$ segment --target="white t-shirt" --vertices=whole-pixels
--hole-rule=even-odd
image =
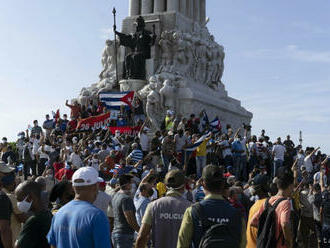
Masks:
[[[111,201],[111,196],[106,193],[102,191],[99,191],[96,199],[93,204],[98,208],[102,210],[106,216],[112,217],[113,216],[109,216],[108,209],[109,205]]]
[[[176,151],[178,152],[182,151],[182,147],[186,144],[187,140],[187,138],[184,134],[181,138],[180,135],[176,134],[174,138],[175,138],[176,147]]]
[[[49,157],[47,153],[42,152],[42,147],[43,146],[39,147],[38,152],[40,159],[49,159]],[[50,146],[46,145],[44,145],[44,151],[49,153],[53,151],[53,150]]]
[[[304,159],[304,166],[306,167],[306,171],[310,173],[311,173],[313,169],[313,165],[310,154],[308,157],[307,155]]]
[[[219,145],[221,146],[228,147],[229,145],[229,148],[226,148],[222,150],[223,158],[227,157],[225,156],[230,156],[232,155],[231,148],[231,147],[228,141],[226,140],[224,140],[220,142]]]
[[[80,154],[72,153],[70,156],[69,162],[70,161],[71,161],[73,166],[79,168],[83,166],[83,162],[80,156],[78,155]]]
[[[272,151],[274,154],[274,160],[280,160],[284,161],[284,157],[286,150],[284,146],[280,144],[276,144],[275,146],[274,144]]]
[[[148,135],[144,134],[145,133],[140,133],[140,135],[139,135],[141,147],[143,151],[149,151],[149,139]]]

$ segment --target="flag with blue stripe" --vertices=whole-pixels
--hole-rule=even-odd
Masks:
[[[123,106],[127,107],[132,107],[132,105],[134,98],[134,91],[129,91],[131,92],[104,92],[99,94],[99,98],[101,102],[105,105],[107,109],[120,110],[120,107]]]
[[[211,132],[206,134],[202,136],[201,137],[201,138],[196,141],[191,147],[183,149],[187,152],[191,151],[189,152],[191,152],[196,150],[198,146],[200,146],[206,138],[210,136]]]
[[[221,124],[219,119],[218,118],[217,116],[211,123],[210,121],[210,127],[212,132],[215,133],[219,132],[221,129]]]

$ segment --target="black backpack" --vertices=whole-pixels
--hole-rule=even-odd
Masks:
[[[236,248],[240,247],[240,243],[241,239],[237,238],[237,234],[232,231],[229,225],[225,224],[216,224],[208,220],[203,214],[202,207],[200,203],[193,204],[192,210],[197,219],[201,221],[203,233],[204,233],[201,239],[199,244],[199,248]]]
[[[276,237],[276,213],[275,211],[280,202],[281,202],[287,198],[283,198],[279,199],[272,205],[269,204],[269,199],[268,197],[265,204],[265,208],[263,212],[259,218],[258,232],[257,237],[257,248],[273,248],[277,246],[277,242],[281,237],[282,232],[281,232],[279,237],[277,240]]]

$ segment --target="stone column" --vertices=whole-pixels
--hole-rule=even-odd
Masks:
[[[180,5],[180,1],[178,0],[167,0],[167,11],[179,11]]]
[[[203,24],[205,22],[206,18],[206,0],[200,0],[200,22]]]
[[[141,8],[141,12],[142,16],[144,14],[149,14],[153,12],[152,0],[142,0]]]
[[[165,11],[165,1],[167,0],[154,0],[154,13],[160,13]]]
[[[131,16],[135,16],[140,14],[139,4],[139,0],[130,0],[129,3],[129,15]]]
[[[179,0],[180,2],[180,11],[183,15],[187,15],[187,6],[186,5],[187,1],[185,0]]]
[[[187,0],[186,4],[187,8],[187,16],[192,19],[193,19],[193,14],[194,4],[194,0]]]
[[[199,22],[200,22],[200,0],[194,0],[194,5],[193,16],[193,20]]]

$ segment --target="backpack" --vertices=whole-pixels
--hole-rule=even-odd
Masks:
[[[203,234],[198,247],[201,248],[236,248],[240,247],[240,242],[241,240],[237,238],[237,234],[233,233],[229,225],[223,224],[216,224],[208,220],[204,215],[202,211],[202,207],[200,203],[196,203],[192,208],[192,211],[194,211],[193,215],[197,217],[197,219],[201,221],[202,226]]]
[[[273,248],[277,246],[277,242],[281,237],[282,232],[281,232],[279,237],[277,240],[275,235],[276,229],[276,213],[275,211],[280,202],[281,202],[287,198],[283,198],[279,199],[272,205],[269,204],[269,199],[271,198],[267,198],[265,205],[265,208],[263,212],[259,218],[259,221],[257,237],[257,247],[260,248]]]

